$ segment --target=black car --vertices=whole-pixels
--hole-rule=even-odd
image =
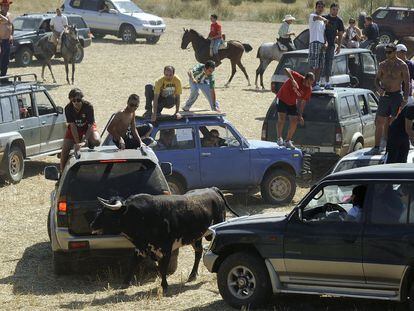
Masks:
[[[211,227],[213,238],[208,250],[204,256],[204,263],[209,271],[217,273],[217,282],[220,293],[225,301],[234,307],[239,308],[246,306],[254,307],[264,302],[271,293],[296,293],[363,298],[403,302],[414,295],[413,271],[414,263],[414,164],[388,164],[352,169],[330,175],[324,179],[305,196],[291,213],[285,216],[270,214],[240,217]],[[414,299],[409,299],[410,310],[414,310]]]
[[[41,52],[37,44],[42,37],[51,32],[50,21],[55,14],[49,13],[47,14],[25,14],[16,18],[13,21],[14,29],[14,41],[11,50],[11,59],[15,59],[17,65],[25,67],[30,65],[34,56],[37,58],[41,58]],[[90,46],[92,41],[90,30],[81,16],[68,14],[67,16],[69,25],[76,25],[81,45],[76,56],[76,62],[79,63],[83,60],[84,54],[84,48]]]

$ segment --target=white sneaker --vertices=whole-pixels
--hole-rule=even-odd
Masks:
[[[279,146],[284,146],[284,142],[282,138],[278,138],[277,143]]]
[[[287,140],[285,144],[286,148],[295,149],[295,146],[294,146],[292,141],[290,139],[288,142]]]

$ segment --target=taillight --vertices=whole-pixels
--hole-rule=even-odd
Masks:
[[[68,243],[68,248],[73,250],[74,249],[78,250],[81,249],[88,249],[89,247],[89,242],[87,241],[73,241]]]
[[[171,195],[173,194],[169,191],[163,191],[163,194],[166,195]]]
[[[89,38],[93,39],[94,37],[92,33],[90,32],[89,31],[88,36]]]
[[[67,215],[68,211],[68,206],[65,195],[59,198],[57,205],[57,226],[60,227],[67,227],[68,223],[68,219]]]
[[[335,131],[335,144],[338,145],[342,145],[342,129],[339,127],[337,127]]]

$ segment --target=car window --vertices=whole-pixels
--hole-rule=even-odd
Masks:
[[[413,192],[413,185],[407,184],[379,183],[373,186],[372,201],[371,222],[375,224],[404,224],[408,222],[407,215],[408,217],[408,208],[411,204],[411,195]]]
[[[218,148],[239,147],[240,143],[227,126],[221,126],[217,125],[215,126],[201,126],[199,129],[199,134],[201,142],[201,146],[204,148]]]
[[[72,0],[70,4],[73,8],[81,8],[82,2],[81,0]]]
[[[307,122],[328,122],[326,123],[336,122],[337,118],[335,110],[335,97],[329,96],[322,94],[313,94],[310,101],[305,105],[303,115]]]
[[[36,113],[34,109],[33,110],[32,98],[30,94],[19,94],[15,97],[17,97],[17,101],[19,109],[20,119],[23,119],[32,117],[36,116]]]
[[[15,30],[31,30],[38,29],[39,26],[42,20],[41,19],[29,18],[21,18],[17,17],[17,18],[13,20],[13,25]]]
[[[187,128],[165,128],[161,129],[156,133],[155,138],[157,144],[152,148],[157,151],[168,150],[180,150],[191,149],[195,148],[194,130],[191,126]]]
[[[389,11],[385,10],[380,10],[379,12],[375,14],[375,17],[378,19],[382,19],[386,17],[388,15]]]
[[[100,10],[103,10],[106,4],[106,6],[107,6],[109,10],[114,9],[116,9],[113,3],[109,1],[106,1],[102,2]]]
[[[286,57],[282,57],[282,59],[276,69],[275,74],[284,75],[285,75],[284,70],[284,68],[290,68],[298,72],[303,75],[310,71],[310,68],[308,60],[308,55],[302,54],[304,55],[287,55]]]
[[[365,197],[367,186],[359,184],[349,184],[347,185],[328,185],[321,189],[303,209],[303,221],[308,222],[327,222],[362,221],[362,212],[364,209]]]
[[[0,99],[1,112],[2,116],[2,123],[5,123],[13,121],[13,109],[12,104],[9,97],[4,97]]]
[[[101,0],[89,0],[87,1],[82,1],[82,9],[87,10],[94,11],[98,11]]]
[[[380,164],[381,160],[362,159],[359,159],[355,160],[345,160],[341,161],[332,173],[340,172],[343,171],[355,168],[362,167],[363,167]]]
[[[406,11],[398,10],[400,11],[396,11],[396,19],[397,21],[401,21],[405,19],[407,16],[408,18],[408,12]]]
[[[345,97],[342,97],[339,102],[340,106],[340,115],[342,119],[349,117],[351,114],[349,108],[348,103]]]
[[[143,12],[136,4],[131,1],[114,1],[115,6],[116,6],[121,13],[141,13]]]
[[[372,94],[369,94],[368,97],[368,101],[369,107],[372,113],[376,112],[378,108],[378,104],[377,101]]]
[[[363,68],[364,73],[372,74],[376,74],[376,68],[375,61],[372,55],[368,53],[362,53],[361,56],[362,56]]]
[[[350,54],[348,57],[348,66],[350,74],[354,76],[359,74],[361,64],[360,63],[360,58],[358,54]]]
[[[68,16],[68,24],[71,25],[75,25],[77,29],[80,29],[87,28],[87,26],[83,19],[79,16]]]
[[[368,104],[364,95],[358,95],[358,105],[362,115],[367,115],[369,112]]]
[[[345,74],[347,73],[346,56],[344,55],[340,56],[338,56],[334,58],[332,69],[332,74],[334,75]]]
[[[44,92],[37,92],[36,94],[35,92],[36,102],[37,108],[39,116],[55,113],[56,113],[56,109],[53,105],[50,100]]]
[[[351,117],[352,116],[354,116],[359,115],[359,114],[356,102],[355,101],[355,97],[353,96],[348,96],[346,97],[348,104]]]

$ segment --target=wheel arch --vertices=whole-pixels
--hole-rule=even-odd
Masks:
[[[403,277],[401,280],[400,287],[399,296],[400,294],[400,301],[402,302],[406,301],[410,291],[410,287],[413,285],[414,279],[414,262],[412,261],[410,265],[405,269]]]
[[[362,133],[360,132],[355,132],[353,136],[350,144],[348,149],[348,153],[353,152],[355,146],[357,142],[361,142],[363,146],[364,144],[364,138]]]
[[[122,33],[122,29],[127,26],[129,26],[133,28],[136,33],[136,28],[131,23],[127,22],[123,22],[119,27],[118,33],[118,37],[121,37]]]
[[[242,243],[238,243],[236,244],[232,244],[224,246],[220,251],[219,257],[217,259],[214,263],[213,267],[212,272],[217,273],[220,267],[220,266],[226,258],[232,254],[239,252],[247,252],[258,256],[263,259],[265,259],[263,257],[258,250],[253,244]]]
[[[181,181],[184,188],[186,190],[188,189],[188,185],[186,179],[183,174],[177,171],[173,170],[171,175],[166,178],[168,182],[168,177],[172,177],[176,178]]]
[[[24,47],[27,47],[31,49],[33,53],[34,51],[34,45],[32,41],[20,41],[22,42],[17,42],[16,45],[17,46],[16,53],[20,48]]]
[[[293,166],[289,164],[286,162],[276,162],[267,167],[267,168],[261,178],[261,181],[262,183],[267,174],[276,169],[282,169],[286,171],[294,176],[298,175],[297,174]]]

